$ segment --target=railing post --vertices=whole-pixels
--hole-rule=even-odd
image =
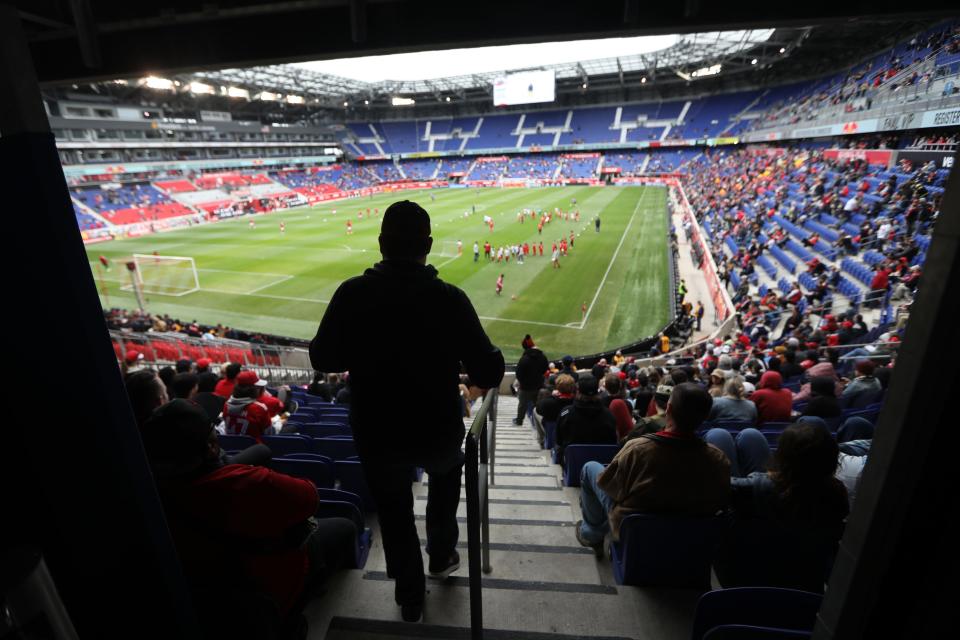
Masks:
[[[468,553],[468,573],[472,640],[482,640],[483,635],[481,577],[480,504],[478,469],[477,463],[479,454],[477,440],[472,432],[467,435],[466,444],[465,486],[466,490],[467,505]]]

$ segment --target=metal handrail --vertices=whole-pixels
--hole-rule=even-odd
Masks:
[[[492,468],[495,442],[496,412],[498,393],[497,387],[488,390],[466,436],[465,457],[465,484],[467,504],[468,556],[469,590],[472,640],[481,640],[483,636],[481,571],[489,574],[492,570],[489,554],[489,519],[488,468]]]

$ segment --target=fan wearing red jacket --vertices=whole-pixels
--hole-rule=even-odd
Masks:
[[[261,397],[267,382],[259,378],[255,371],[246,370],[236,376],[236,385],[231,396],[224,406],[223,411],[223,417],[227,435],[248,435],[261,444],[263,435],[273,435],[271,408]]]
[[[219,629],[224,623],[221,613],[237,597],[248,604],[253,593],[270,599],[280,616],[280,624],[296,610],[307,587],[332,572],[346,567],[354,557],[356,527],[350,520],[335,518],[317,520],[314,531],[306,521],[317,512],[318,496],[314,483],[248,464],[223,464],[215,431],[204,412],[194,403],[179,398],[157,409],[140,430],[165,511],[169,528],[191,591],[206,594],[195,602],[202,626]],[[243,613],[245,620],[275,625],[277,621],[255,609]],[[259,614],[265,618],[261,621],[254,620]]]

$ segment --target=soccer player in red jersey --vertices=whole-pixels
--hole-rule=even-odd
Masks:
[[[544,246],[542,240],[539,244],[539,255],[542,257],[544,254]]]
[[[496,295],[501,295],[503,288],[504,274],[501,273],[496,282]]]
[[[352,222],[349,220],[347,220],[346,225],[346,231],[348,235],[352,235]]]

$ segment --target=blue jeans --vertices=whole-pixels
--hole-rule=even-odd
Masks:
[[[605,469],[605,465],[592,461],[585,464],[581,473],[581,484],[580,503],[582,515],[581,535],[589,542],[597,543],[602,542],[609,529],[608,513],[614,508],[614,501],[597,485],[598,477]]]
[[[746,477],[753,472],[767,472],[767,464],[771,454],[769,445],[764,435],[756,429],[748,428],[743,430],[734,438],[726,429],[714,428],[708,431],[704,438],[707,443],[715,446],[723,452],[731,462],[731,477]]]

